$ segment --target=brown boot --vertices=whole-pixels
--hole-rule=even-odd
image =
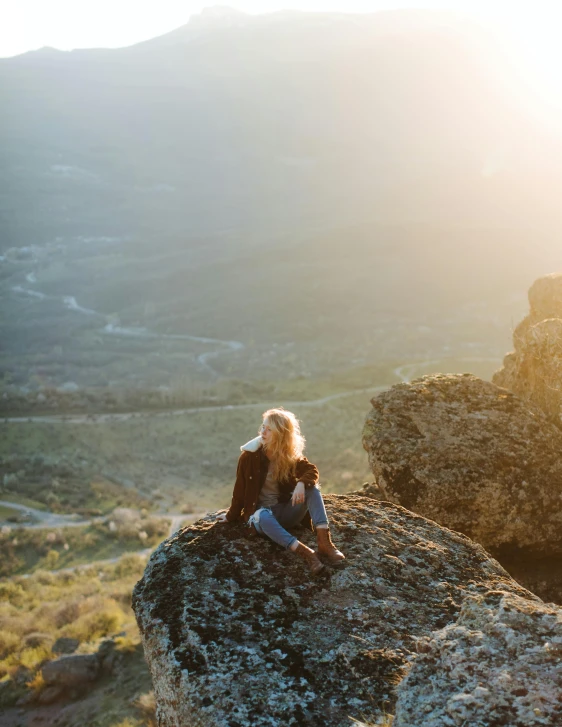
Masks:
[[[305,560],[313,576],[315,576],[321,572],[324,568],[324,566],[317,556],[315,552],[299,541],[297,548],[293,551],[304,560]]]
[[[334,545],[331,539],[329,528],[316,528],[317,536],[318,550],[317,552],[320,559],[330,565],[337,565],[341,564],[345,557]]]

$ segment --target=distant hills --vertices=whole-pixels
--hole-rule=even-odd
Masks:
[[[210,377],[204,363],[212,346],[187,340],[191,336],[241,342],[246,348],[210,359],[218,372],[243,379],[321,372],[383,360],[397,363],[469,354],[501,357],[510,341],[510,323],[524,313],[524,292],[535,277],[562,268],[560,188],[562,181],[562,143],[546,113],[504,57],[496,39],[480,27],[450,13],[425,11],[379,12],[371,15],[280,13],[252,17],[229,9],[213,9],[166,35],[123,49],[62,52],[47,48],[0,62],[0,340],[7,343],[0,357],[0,374],[31,387],[70,382],[119,385],[122,380],[141,386]],[[289,365],[270,345],[292,346]]]
[[[448,13],[424,11],[381,12],[370,15],[279,13],[257,17],[222,8],[206,11],[171,33],[124,49],[62,52],[48,48],[0,61],[1,247],[18,246],[63,235],[147,233],[172,235],[201,232],[215,234],[230,229],[292,231],[364,220],[492,223],[517,221],[529,226],[554,214],[562,158],[559,140],[546,136],[521,85],[486,31]]]

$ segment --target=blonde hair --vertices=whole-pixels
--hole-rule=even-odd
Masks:
[[[270,442],[265,447],[266,454],[272,463],[274,480],[282,481],[295,474],[296,463],[302,457],[305,446],[305,438],[301,433],[299,423],[295,415],[291,412],[280,407],[268,410],[263,413],[263,421],[267,418],[272,434]]]

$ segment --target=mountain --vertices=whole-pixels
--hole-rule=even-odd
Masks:
[[[42,376],[57,384],[90,381],[91,354],[107,345],[108,329],[128,344],[106,352],[115,370],[94,380],[120,381],[123,372],[146,385],[157,369],[166,382],[170,376],[159,358],[163,336],[182,334],[260,345],[276,342],[301,346],[291,373],[330,369],[351,360],[433,358],[457,351],[502,356],[508,341],[509,322],[522,314],[521,293],[533,278],[561,267],[559,190],[562,179],[562,145],[491,34],[452,13],[408,10],[364,15],[284,12],[252,17],[229,9],[211,9],[170,33],[127,48],[64,52],[47,49],[0,61],[0,276],[4,313],[0,320],[0,336],[11,352],[0,363],[19,382],[35,369],[35,356],[49,351]],[[223,373],[245,378],[276,364],[276,375],[286,374],[277,355],[256,353],[251,367],[247,358],[223,357]],[[132,373],[142,360],[131,348],[133,335],[156,352],[152,374]],[[209,374],[202,351],[196,351],[191,362],[198,376]],[[169,355],[180,378],[186,361]],[[71,357],[87,375],[67,368]]]
[[[522,103],[508,65],[485,32],[449,14],[424,11],[383,12],[364,16],[286,12],[260,16],[211,9],[164,36],[124,49],[59,52],[47,49],[0,62],[2,177],[3,248],[63,234],[142,230],[183,234],[187,231],[216,232],[230,227],[292,229],[359,219],[489,220],[529,212],[529,195],[538,176],[553,176],[546,165],[561,157],[558,143],[536,151],[542,132]],[[553,199],[533,200],[531,213],[544,212]]]

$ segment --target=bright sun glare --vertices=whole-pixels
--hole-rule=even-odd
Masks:
[[[544,100],[562,108],[562,46],[560,42],[560,30],[559,21],[562,17],[558,11],[549,17],[541,14],[540,9],[517,18],[512,18],[507,25],[507,41],[512,47],[512,57],[521,75],[536,94]]]

